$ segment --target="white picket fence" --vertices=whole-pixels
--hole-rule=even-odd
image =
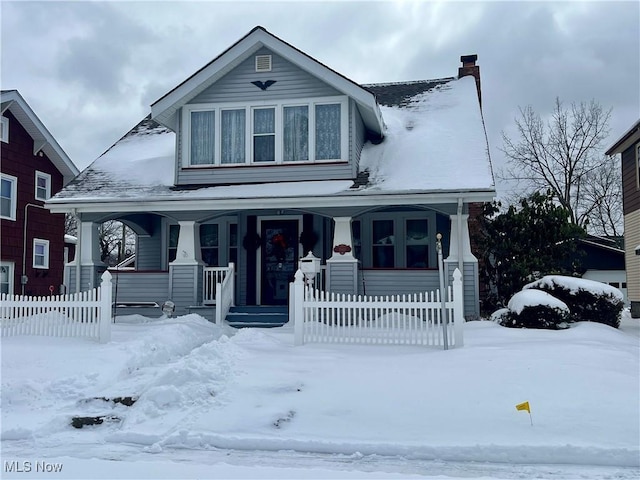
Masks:
[[[439,291],[403,295],[385,296],[374,296],[348,295],[324,292],[304,285],[303,275],[299,270],[291,287],[290,304],[290,319],[294,324],[295,345],[301,345],[307,342],[376,344],[400,344],[438,346],[445,347],[445,330],[447,347],[463,347],[463,298],[461,274],[457,268],[453,274],[453,285],[447,288],[447,297],[444,302],[445,316],[442,315],[442,304]]]
[[[98,288],[88,291],[71,294],[43,297],[12,295],[3,294],[0,298],[0,331],[2,337],[21,335],[34,335],[64,337],[81,337],[95,339],[102,343],[108,342],[111,336],[112,306],[112,295],[111,274],[106,270],[101,277],[101,284]]]

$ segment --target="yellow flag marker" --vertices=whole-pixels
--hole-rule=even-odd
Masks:
[[[519,411],[526,411],[528,412],[530,417],[531,425],[533,425],[531,413],[530,406],[528,401],[521,403],[516,405],[516,409]]]

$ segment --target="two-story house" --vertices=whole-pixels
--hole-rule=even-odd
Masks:
[[[435,290],[438,285],[436,233],[442,233],[448,273],[459,267],[464,273],[465,315],[479,315],[477,261],[470,248],[469,215],[480,202],[490,201],[496,196],[480,102],[480,77],[475,55],[464,58],[457,77],[361,86],[258,26],[224,52],[151,105],[151,113],[46,204],[55,212],[74,211],[81,221],[76,259],[69,272],[70,290],[94,287],[103,269],[97,249],[97,224],[114,218],[125,223],[137,234],[135,271],[115,272],[119,299],[135,302],[173,300],[178,314],[209,303],[211,273],[233,262],[236,273],[236,305],[287,305],[288,287],[301,257],[310,251],[322,261],[324,290],[375,295]]]
[[[627,291],[631,307],[631,314],[633,318],[640,318],[640,119],[612,145],[605,154],[610,155],[621,154],[623,191],[624,234],[625,250],[625,260],[627,280]]]
[[[46,201],[80,172],[17,90],[2,90],[0,94],[1,105],[0,142],[1,163],[0,216],[1,241],[0,246],[0,293],[42,295],[59,294],[63,283],[65,227],[64,214],[49,212],[44,206]]]

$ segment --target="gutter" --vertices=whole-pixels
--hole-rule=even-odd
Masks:
[[[101,199],[97,198],[77,199],[61,199],[47,202],[47,208],[54,213],[66,213],[75,208],[84,212],[104,213],[106,207],[110,211],[128,212],[155,211],[179,211],[206,210],[217,211],[247,209],[337,207],[350,206],[359,207],[378,206],[382,202],[388,205],[456,204],[461,199],[467,202],[480,202],[491,201],[495,196],[495,189],[486,190],[448,191],[425,193],[365,194],[332,195],[328,196],[266,197],[239,198],[235,197],[201,198],[196,197],[184,198],[173,196],[150,198],[132,198],[127,201],[114,202],[112,198]]]

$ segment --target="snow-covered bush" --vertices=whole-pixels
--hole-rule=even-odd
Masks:
[[[588,321],[602,323],[617,328],[619,327],[621,315],[624,305],[623,296],[619,289],[600,282],[585,279],[556,275],[549,275],[524,286],[522,290],[529,290],[533,289],[547,292],[568,305],[571,311],[571,321]]]
[[[570,315],[569,307],[562,301],[545,292],[538,290],[527,290],[516,293],[508,303],[508,309],[502,309],[495,312],[491,317],[502,326],[514,328],[564,329],[568,327],[568,322]]]

